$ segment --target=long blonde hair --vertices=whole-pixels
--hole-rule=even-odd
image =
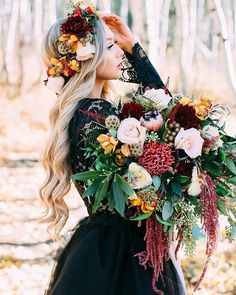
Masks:
[[[53,236],[54,239],[57,239],[61,230],[64,226],[69,216],[69,210],[65,202],[64,197],[71,188],[71,177],[72,173],[67,156],[69,152],[70,146],[68,135],[68,125],[76,110],[79,101],[90,93],[94,86],[96,75],[96,69],[103,59],[105,51],[105,32],[102,22],[99,18],[95,24],[95,28],[96,32],[95,39],[96,52],[93,58],[82,63],[80,72],[73,75],[65,85],[62,92],[58,97],[56,102],[49,115],[50,129],[50,136],[45,148],[40,157],[40,161],[46,171],[46,178],[39,191],[40,197],[46,209],[42,221],[49,223],[48,230]],[[63,20],[59,20],[51,27],[44,40],[42,48],[42,55],[45,65],[48,66],[51,57],[58,57],[53,44],[60,34],[60,25]]]

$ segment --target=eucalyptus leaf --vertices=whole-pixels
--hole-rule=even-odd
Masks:
[[[152,182],[155,188],[158,189],[159,189],[159,188],[161,184],[161,178],[159,176],[155,175],[153,176],[152,177]]]
[[[180,184],[176,182],[171,182],[171,186],[173,193],[174,193],[179,196],[181,196],[182,192],[182,188]]]
[[[232,226],[231,232],[231,236],[235,241],[236,239],[236,226]]]
[[[165,221],[169,219],[173,213],[173,207],[171,203],[172,202],[166,201],[163,206],[162,211],[162,217],[164,221],[165,219]]]
[[[196,224],[193,226],[192,233],[195,240],[199,240],[200,238],[205,237],[205,233],[202,231],[198,225],[199,224]]]
[[[109,133],[114,137],[118,136],[117,135],[117,130],[113,128],[111,129],[109,129]]]

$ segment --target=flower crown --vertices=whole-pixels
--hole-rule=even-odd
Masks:
[[[80,73],[80,62],[93,58],[95,52],[94,37],[96,33],[94,29],[95,20],[99,14],[91,3],[86,8],[81,0],[77,3],[70,2],[70,11],[67,16],[67,19],[61,24],[60,28],[61,34],[57,40],[56,40],[54,45],[59,57],[59,58],[50,58],[50,64],[47,70],[47,80],[45,80],[45,85],[50,89],[58,94],[60,94],[64,85],[75,72]]]

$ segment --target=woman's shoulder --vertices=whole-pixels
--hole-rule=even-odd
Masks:
[[[77,128],[83,128],[83,127],[86,123],[93,122],[103,123],[108,115],[109,115],[113,107],[112,103],[104,99],[100,98],[93,98],[85,97],[87,98],[82,98],[79,102],[72,118],[71,119],[69,126],[70,130],[72,130],[76,127]]]

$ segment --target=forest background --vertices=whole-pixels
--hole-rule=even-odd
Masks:
[[[56,250],[60,244],[52,241],[46,231],[46,225],[38,223],[43,211],[39,200],[38,189],[44,178],[44,172],[38,161],[49,133],[48,114],[57,97],[44,87],[45,70],[41,63],[40,55],[42,39],[51,25],[66,14],[65,6],[66,0],[0,0],[0,234],[0,295],[41,295],[47,284]],[[92,2],[100,11],[113,12],[121,16],[130,27],[165,82],[170,76],[170,89],[172,93],[214,96],[216,103],[227,104],[231,112],[227,120],[226,129],[229,134],[236,135],[236,0],[97,0]],[[225,233],[221,232],[222,239],[201,288],[197,294],[212,295],[224,294],[231,295],[236,294],[235,280],[236,270],[235,244],[230,244],[222,241]],[[204,264],[204,239],[200,243],[197,257],[188,258],[181,252],[181,260],[188,288],[190,294]],[[68,195],[67,200],[71,210],[71,215],[62,236],[66,241],[70,235],[69,231],[78,220],[86,215],[86,210],[76,191],[72,189]],[[127,85],[121,82],[116,84],[119,95],[125,95],[134,85]]]

